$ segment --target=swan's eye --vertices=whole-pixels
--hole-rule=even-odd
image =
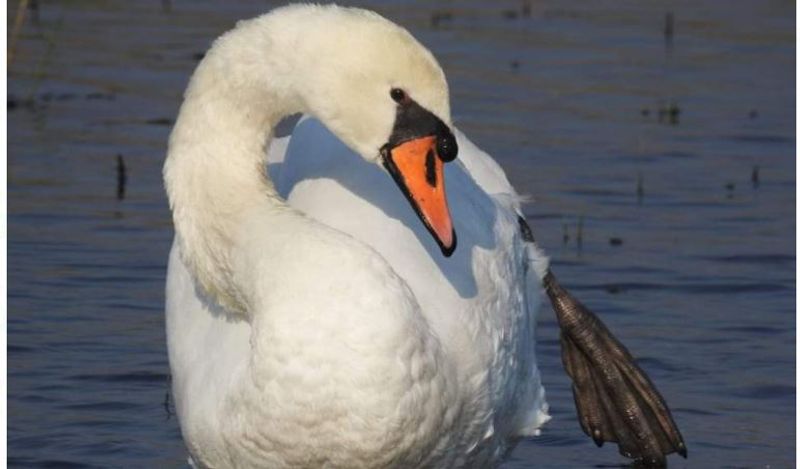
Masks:
[[[402,89],[398,88],[392,88],[390,92],[390,95],[393,100],[398,103],[402,103],[406,98],[406,94]]]

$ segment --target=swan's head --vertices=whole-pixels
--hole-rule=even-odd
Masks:
[[[458,148],[451,127],[448,88],[444,73],[432,54],[404,29],[372,12],[348,7],[290,7],[288,12],[302,16],[303,40],[295,44],[295,54],[302,59],[304,72],[298,95],[306,111],[316,116],[347,145],[366,160],[384,167],[391,175],[445,255],[450,256],[456,248],[456,238],[445,194],[443,164],[456,159]]]
[[[451,127],[448,88],[443,71],[431,53],[404,29],[376,14],[362,9],[300,4],[280,8],[253,20],[241,22],[237,28],[219,39],[199,67],[214,71],[196,74],[189,92],[201,92],[225,82],[236,97],[235,111],[249,120],[265,113],[264,122],[299,111],[314,115],[343,142],[367,161],[380,165],[389,172],[445,255],[450,256],[456,248],[456,238],[445,195],[443,164],[456,158],[458,149]]]

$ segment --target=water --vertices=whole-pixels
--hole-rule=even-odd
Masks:
[[[367,5],[408,28],[438,56],[450,80],[455,122],[505,167],[513,184],[536,201],[524,207],[537,237],[547,249],[560,280],[597,311],[638,357],[669,402],[689,448],[689,461],[671,456],[672,467],[793,467],[795,426],[795,267],[794,2],[784,1],[675,2],[536,2],[526,17],[519,2],[468,2],[436,7],[418,1],[376,2]],[[166,140],[197,54],[237,20],[270,9],[264,2],[86,2],[41,2],[38,18],[28,17],[9,79],[8,164],[8,462],[10,467],[186,467],[177,421],[164,410],[168,375],[162,312],[165,261],[173,232],[159,176]],[[578,428],[567,379],[561,368],[554,319],[548,307],[541,314],[538,347],[553,418],[540,438],[521,442],[505,467],[608,467],[624,462],[612,444],[597,450]],[[116,201],[116,154],[123,154],[129,175],[126,199]],[[670,53],[663,37],[665,13],[674,12],[675,30]],[[675,125],[658,109],[679,108]],[[751,181],[754,166],[758,168],[758,188]]]

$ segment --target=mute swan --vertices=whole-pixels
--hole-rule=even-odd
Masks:
[[[406,31],[370,11],[332,6],[294,5],[242,23],[218,39],[194,72],[169,142],[164,178],[176,232],[168,267],[166,317],[173,394],[184,439],[196,467],[481,467],[497,464],[519,437],[534,435],[549,417],[534,354],[535,317],[544,287],[561,321],[565,366],[572,377],[583,429],[599,443],[617,440],[624,455],[660,462],[665,454],[686,449],[661,398],[627,353],[600,322],[558,285],[521,214],[518,199],[501,169],[451,124],[446,78],[433,56]],[[290,137],[271,142],[278,121],[296,112],[314,116],[299,123]],[[265,174],[265,148],[273,159]]]

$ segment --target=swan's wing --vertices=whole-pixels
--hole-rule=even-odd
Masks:
[[[500,167],[489,155],[478,148],[461,132],[456,131],[460,149],[459,158],[475,180],[488,194],[505,195],[510,199],[511,208],[517,211],[521,236],[527,243],[528,259],[538,263],[536,270],[556,313],[561,330],[562,359],[565,369],[573,381],[573,392],[582,430],[600,446],[606,441],[618,443],[620,453],[627,457],[653,464],[663,464],[666,455],[675,451],[686,458],[687,450],[679,431],[663,398],[645,373],[637,364],[623,344],[619,342],[597,316],[561,287],[536,248],[533,235],[519,207],[519,198]]]
[[[520,198],[508,180],[503,169],[490,155],[479,148],[459,129],[455,128],[455,133],[459,147],[458,159],[479,186],[488,194],[495,196],[506,196],[511,198],[513,208],[520,214]]]
[[[537,278],[528,278],[528,288],[540,289],[549,264],[546,256],[538,247],[534,241],[533,236],[525,220],[521,207],[522,198],[509,182],[503,169],[490,155],[479,148],[462,132],[456,128],[455,132],[459,148],[458,160],[463,164],[469,174],[480,187],[514,215],[511,219],[523,220],[519,225],[521,237],[525,242],[521,244],[525,250],[529,268],[536,274]],[[538,298],[538,295],[528,295],[532,298]]]

